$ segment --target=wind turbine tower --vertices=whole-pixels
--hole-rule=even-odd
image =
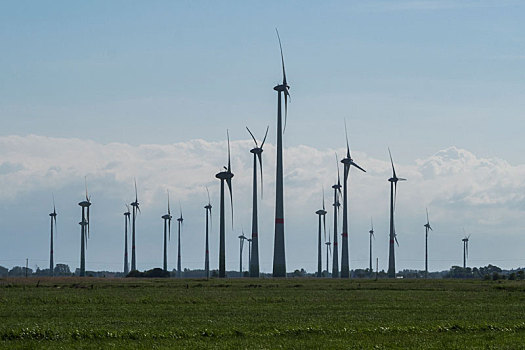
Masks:
[[[137,269],[136,266],[136,253],[135,246],[136,238],[136,217],[137,215],[140,211],[138,199],[138,195],[136,181],[135,179],[135,192],[136,196],[135,201],[131,203],[132,209],[132,249],[131,270],[133,271]]]
[[[252,233],[250,254],[254,258],[249,261],[249,269],[250,277],[259,277],[259,270],[258,225],[258,214],[257,191],[257,160],[259,161],[261,180],[261,197],[262,195],[263,182],[262,161],[263,146],[268,133],[269,128],[268,126],[260,148],[258,145],[257,141],[251,131],[246,127],[254,141],[255,147],[249,151],[253,154],[253,188],[252,221]]]
[[[280,47],[283,76],[283,80],[282,84],[275,86],[274,89],[278,94],[277,125],[277,148],[276,181],[276,196],[275,219],[274,255],[273,258],[273,277],[286,277],[286,262],[285,253],[284,230],[284,204],[283,181],[283,173],[282,136],[286,127],[287,115],[287,103],[290,96],[289,91],[289,85],[287,84],[282,47],[278,31],[276,29]],[[284,130],[282,127],[282,97],[284,94],[284,103],[285,115]]]
[[[372,248],[372,241],[373,237],[375,239],[373,224],[372,218],[371,221],[371,228],[369,232],[369,250],[370,248],[369,257],[369,269],[371,274],[373,272],[372,257],[373,253]]]
[[[243,277],[242,274],[243,268],[242,270],[243,254],[243,248],[244,242],[247,238],[244,234],[244,232],[242,232],[242,234],[237,237],[240,239],[240,260],[239,273],[239,277]]]
[[[427,217],[427,221],[425,225],[424,224],[425,230],[425,278],[429,277],[428,276],[428,234],[431,229],[432,231],[432,229],[429,223],[428,208],[426,211]]]
[[[326,256],[326,260],[327,278],[329,275],[329,253],[331,253],[331,242],[330,235],[330,231],[329,229],[328,236],[328,242],[325,242],[325,244],[327,248]],[[326,241],[326,236],[325,239]]]
[[[53,212],[49,214],[51,223],[50,224],[51,229],[50,242],[50,275],[53,276],[54,274],[54,232],[56,235],[56,217],[57,215],[54,201],[54,197],[53,199]],[[55,228],[55,233],[54,231]]]
[[[232,222],[232,228],[233,226],[233,208],[232,185],[232,179],[234,175],[231,171],[230,147],[229,138],[229,133],[227,130],[228,152],[228,166],[223,168],[225,169],[215,175],[221,182],[220,201],[220,223],[219,246],[219,278],[226,278],[225,257],[225,209],[224,186],[225,181],[229,189],[231,206]]]
[[[395,171],[394,165],[391,154],[390,149],[388,149],[392,167],[393,174],[391,178],[387,179],[390,183],[391,190],[390,203],[390,224],[389,247],[389,261],[388,274],[387,272],[389,278],[395,278],[396,274],[395,261],[395,249],[394,242],[399,246],[397,239],[397,235],[395,231],[394,217],[396,200],[397,194],[397,181],[407,181],[403,178],[398,178]]]
[[[204,207],[206,212],[206,226],[205,247],[205,268],[206,278],[209,279],[209,221],[211,221],[212,209],[208,188],[206,188],[208,196],[208,204]]]
[[[350,169],[353,166],[362,171],[366,172],[365,170],[355,163],[351,156],[346,128],[346,121],[345,123],[345,131],[347,150],[346,158],[343,158],[340,162],[344,164],[343,203],[343,217],[342,240],[342,250],[341,273],[341,278],[348,278],[350,277],[348,235],[348,180]]]
[[[88,197],[87,182],[86,184],[86,196],[85,200],[78,203],[78,204],[82,209],[82,213],[81,220],[79,223],[81,226],[81,245],[80,268],[80,275],[81,277],[85,276],[85,250],[87,246],[87,240],[89,236],[90,208],[91,204],[89,195]]]
[[[326,239],[326,222],[325,217],[327,213],[325,209],[324,196],[324,190],[323,193],[323,208],[315,212],[318,216],[318,266],[317,277],[322,277],[322,256],[321,258],[322,244],[321,237],[322,227],[324,227],[324,236]]]
[[[161,217],[164,221],[164,234],[163,239],[164,243],[163,256],[163,269],[164,271],[168,271],[167,267],[168,245],[168,238],[170,241],[171,235],[171,221],[172,217],[170,211],[169,193],[168,191],[167,213]]]
[[[462,239],[463,245],[463,268],[465,269],[467,268],[468,250],[468,246],[470,235],[470,233],[468,236],[464,235],[466,236]]]
[[[129,206],[126,204],[127,211],[123,213],[123,214],[125,218],[125,237],[124,244],[125,242],[124,253],[124,275],[127,276],[129,272],[129,268],[128,249],[128,226],[132,226],[130,224],[130,213]]]
[[[180,216],[181,217],[177,218],[178,224],[178,251],[177,270],[177,277],[180,278],[182,277],[181,262],[181,232],[183,221],[182,209],[180,207]]]
[[[337,175],[337,184],[335,184],[331,187],[334,189],[334,201],[333,205],[334,209],[334,216],[333,253],[332,278],[339,278],[338,241],[338,217],[340,206],[339,198],[341,194],[340,174],[339,169],[339,161],[336,153]]]

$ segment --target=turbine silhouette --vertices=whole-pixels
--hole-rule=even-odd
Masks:
[[[371,228],[369,232],[369,250],[370,248],[369,257],[369,269],[371,274],[373,271],[372,255],[373,257],[372,250],[372,241],[373,237],[375,239],[373,224],[373,220],[371,218]]]
[[[424,224],[425,230],[425,278],[429,277],[428,276],[428,234],[430,230],[433,230],[430,225],[429,221],[428,208],[426,211],[427,221],[425,225]]]
[[[259,263],[258,240],[258,214],[257,191],[257,159],[259,163],[261,178],[261,198],[263,193],[263,182],[262,159],[263,146],[267,136],[269,128],[268,125],[265,135],[261,144],[259,147],[256,139],[247,126],[246,128],[255,142],[255,147],[249,151],[253,154],[253,190],[252,219],[252,229],[251,248],[249,248],[251,257],[249,264],[249,276],[259,278]]]
[[[393,174],[391,178],[388,179],[391,185],[390,208],[390,224],[389,247],[389,258],[388,277],[395,278],[396,274],[395,263],[395,249],[394,242],[399,246],[397,239],[397,235],[395,230],[394,217],[395,209],[397,194],[397,181],[407,181],[403,178],[398,178],[395,171],[394,165],[391,154],[390,149],[388,149],[392,167]]]
[[[85,251],[87,248],[87,241],[89,237],[90,229],[89,230],[90,216],[90,208],[91,204],[89,194],[88,196],[87,180],[85,180],[85,200],[78,203],[81,208],[82,213],[81,220],[79,223],[81,226],[81,246],[80,267],[80,271],[79,276],[85,276]]]
[[[327,247],[326,257],[326,261],[327,277],[329,277],[329,254],[331,254],[331,245],[330,234],[330,230],[329,228],[328,237],[328,242],[324,242]],[[326,241],[326,237],[325,236],[325,241]]]
[[[276,28],[280,50],[283,75],[283,80],[282,84],[275,86],[274,89],[278,94],[277,127],[277,144],[276,177],[276,197],[275,220],[274,254],[273,261],[273,277],[286,277],[286,264],[284,238],[284,212],[283,189],[283,173],[282,138],[284,131],[282,128],[282,97],[284,94],[285,110],[285,129],[287,120],[287,107],[289,95],[289,88],[286,78],[284,59],[280,37]]]
[[[132,249],[131,270],[133,271],[137,269],[136,266],[136,248],[135,250],[136,244],[135,246],[136,238],[136,217],[139,212],[140,214],[140,209],[138,199],[138,195],[137,188],[136,179],[134,180],[135,190],[135,201],[130,204],[132,207]]]
[[[344,164],[343,193],[343,217],[342,240],[342,249],[341,272],[341,278],[349,278],[350,276],[349,258],[348,235],[348,179],[350,170],[352,166],[362,171],[362,172],[366,172],[365,170],[355,163],[351,156],[346,125],[345,121],[345,131],[347,151],[346,157],[340,161]]]
[[[124,251],[124,275],[127,276],[129,272],[129,268],[128,249],[128,225],[131,226],[130,217],[130,210],[128,205],[126,203],[126,208],[127,210],[123,214],[125,218],[125,230]]]
[[[341,194],[341,189],[342,187],[340,181],[339,161],[336,153],[335,155],[336,159],[337,171],[337,183],[332,186],[334,190],[334,201],[333,205],[334,209],[334,217],[333,250],[333,254],[332,277],[335,278],[339,278],[338,243],[338,218],[340,206],[339,198]]]
[[[50,218],[50,226],[51,230],[50,241],[50,275],[53,276],[54,274],[54,233],[56,236],[57,228],[56,219],[57,215],[55,205],[54,195],[53,197],[53,212],[49,214]]]
[[[321,235],[322,227],[324,228],[324,232],[325,242],[326,240],[326,223],[325,216],[327,212],[325,209],[324,193],[324,189],[323,192],[323,208],[315,212],[318,216],[318,266],[317,277],[322,277],[322,260],[321,256],[322,246]]]
[[[204,206],[206,213],[206,227],[205,246],[205,268],[206,278],[209,279],[209,221],[211,221],[212,209],[208,188],[206,187],[207,192],[208,196],[208,205]],[[209,213],[209,218],[208,216]]]
[[[180,216],[181,217],[177,218],[178,224],[178,251],[177,270],[177,277],[180,278],[182,277],[181,262],[181,233],[183,222],[182,208],[180,206]]]
[[[168,271],[167,267],[168,245],[168,238],[170,241],[171,237],[171,222],[172,218],[170,210],[170,208],[169,191],[167,191],[167,214],[166,214],[161,217],[164,221],[164,234],[163,239],[164,243],[163,256],[163,270],[167,272]]]
[[[465,269],[467,268],[468,250],[468,246],[470,235],[469,233],[468,237],[464,229],[463,229],[465,236],[462,240],[463,242],[463,268]]]
[[[242,270],[243,255],[243,251],[244,241],[248,238],[244,235],[244,231],[242,231],[242,234],[237,237],[240,239],[240,260],[239,273],[239,277],[243,277],[242,274],[243,268]]]
[[[229,190],[230,196],[232,219],[232,228],[233,226],[233,208],[232,185],[232,179],[234,175],[231,171],[230,147],[229,138],[229,133],[227,130],[228,150],[228,166],[223,168],[226,170],[220,172],[215,175],[221,182],[220,203],[220,222],[219,263],[219,277],[222,278],[226,277],[225,260],[225,214],[224,191],[224,183],[226,182]]]

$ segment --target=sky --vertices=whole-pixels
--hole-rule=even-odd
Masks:
[[[137,180],[142,212],[137,220],[137,265],[141,270],[162,266],[162,216],[166,210],[166,190],[170,191],[173,211],[183,210],[182,267],[202,268],[204,264],[204,223],[207,185],[212,201],[211,269],[218,266],[218,211],[219,182],[214,176],[227,161],[226,128],[232,141],[234,224],[227,226],[227,270],[238,269],[239,234],[251,228],[251,138],[244,128],[248,126],[259,139],[270,126],[264,153],[264,195],[260,204],[260,252],[262,272],[272,271],[275,186],[276,95],[272,88],[282,80],[276,26],[281,34],[291,98],[284,142],[285,205],[287,269],[316,270],[317,217],[314,212],[321,207],[324,187],[328,227],[332,227],[332,186],[337,177],[334,153],[345,154],[345,119],[354,158],[368,173],[351,172],[349,204],[351,269],[368,266],[368,233],[371,217],[375,228],[374,253],[381,269],[387,269],[390,166],[387,147],[391,148],[398,175],[409,180],[398,185],[396,227],[400,245],[396,252],[398,269],[423,269],[425,208],[429,210],[432,231],[429,238],[430,270],[443,270],[462,263],[462,237],[471,233],[469,266],[483,266],[490,263],[507,268],[525,266],[524,248],[525,174],[522,131],[525,127],[525,51],[524,4],[518,1],[398,1],[262,2],[216,1],[93,1],[85,3],[21,1],[0,3],[0,241],[0,266],[23,265],[28,257],[32,268],[47,266],[49,257],[49,215],[54,194],[58,213],[55,261],[78,267],[80,244],[80,206],[86,177],[93,204],[91,232],[87,254],[87,269],[123,270],[124,207],[134,199],[133,180]],[[169,269],[176,267],[176,229],[169,246]]]

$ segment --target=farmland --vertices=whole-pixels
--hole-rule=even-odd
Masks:
[[[29,278],[25,279],[0,279],[0,347],[12,349],[23,348],[164,348],[294,348],[453,349],[476,348],[525,349],[525,281],[436,280],[398,280],[266,279],[184,280],[164,279]]]

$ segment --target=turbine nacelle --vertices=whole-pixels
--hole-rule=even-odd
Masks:
[[[166,214],[161,217],[161,218],[165,220],[171,220],[172,218],[172,216],[167,214]]]
[[[261,154],[263,151],[263,149],[259,147],[256,147],[250,150],[250,152],[254,154]]]
[[[315,214],[320,215],[326,215],[327,213],[327,211],[322,209],[315,212],[317,213]]]
[[[78,203],[79,206],[84,207],[89,207],[91,204],[91,202],[87,201],[82,201]]]
[[[233,178],[234,176],[234,174],[226,169],[225,171],[220,172],[215,175],[215,177],[221,180],[229,180]]]

